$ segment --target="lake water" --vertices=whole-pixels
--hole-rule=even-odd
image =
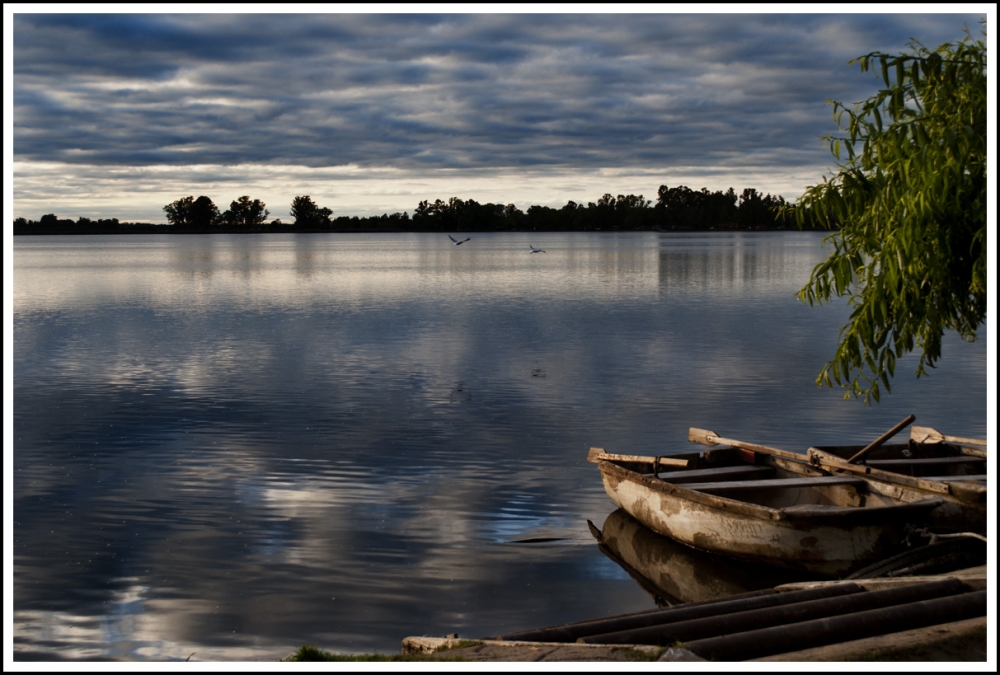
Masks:
[[[800,451],[813,444],[867,443],[909,414],[946,434],[986,437],[986,334],[971,345],[950,334],[939,367],[918,381],[914,357],[899,361],[893,392],[872,408],[813,384],[849,313],[843,302],[813,309],[793,297],[825,254],[818,234],[797,233],[670,233],[473,234],[470,242],[454,247],[444,234],[218,236],[18,237],[14,247],[14,651],[16,659],[277,660],[306,642],[333,651],[395,653],[410,634],[478,637],[654,607],[653,597],[597,548],[586,521],[601,526],[615,509],[586,455],[591,445],[634,454],[687,452],[687,427],[709,428],[723,436]]]

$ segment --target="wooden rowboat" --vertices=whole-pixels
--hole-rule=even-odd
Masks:
[[[832,577],[842,576],[901,550],[910,523],[921,523],[928,513],[943,502],[937,496],[905,502],[872,489],[867,481],[854,475],[833,475],[809,464],[804,455],[776,450],[766,453],[728,447],[668,457],[649,457],[607,454],[600,448],[592,448],[588,460],[598,464],[606,492],[614,502],[651,530],[693,547],[707,551]]]
[[[945,502],[928,516],[927,527],[936,532],[965,531],[984,534],[986,530],[987,490],[987,456],[985,440],[956,439],[963,442],[948,442],[934,430],[921,427],[913,427],[910,442],[880,445],[857,463],[849,461],[861,450],[861,445],[826,446],[810,447],[806,453],[813,466],[837,475],[855,475],[872,482],[874,489],[910,501],[929,496],[941,497]]]

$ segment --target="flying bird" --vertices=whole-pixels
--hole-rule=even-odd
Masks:
[[[465,242],[470,240],[471,238],[472,237],[467,237],[467,238],[460,241],[455,239],[455,238],[450,235],[448,235],[450,240],[452,241],[455,246],[460,245]]]
[[[529,253],[547,252],[545,250],[539,249],[534,247],[533,245],[529,244],[530,249]]]

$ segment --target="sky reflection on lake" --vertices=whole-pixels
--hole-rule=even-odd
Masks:
[[[330,650],[395,652],[406,635],[457,633],[475,637],[652,607],[652,599],[598,549],[585,521],[601,524],[614,509],[585,453],[591,445],[637,454],[689,451],[687,427],[710,428],[726,436],[802,451],[809,445],[869,441],[907,415],[949,434],[986,436],[986,334],[970,345],[950,335],[941,364],[928,378],[914,380],[915,359],[900,359],[893,393],[872,409],[812,384],[848,314],[845,307],[808,308],[793,297],[823,253],[816,234],[481,233],[457,248],[442,234],[17,238],[14,253],[14,526],[15,654],[18,659],[231,659],[278,659],[307,642]]]

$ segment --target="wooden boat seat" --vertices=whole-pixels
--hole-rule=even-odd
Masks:
[[[743,479],[764,478],[773,475],[774,471],[773,467],[746,465],[741,465],[717,467],[712,468],[661,472],[658,477],[663,480],[670,483],[688,483],[713,479],[720,481]]]
[[[849,485],[857,487],[865,486],[865,481],[861,478],[849,476],[817,476],[815,477],[787,478],[741,481],[694,483],[682,485],[687,489],[715,493],[752,489],[769,488],[801,488],[840,485]]]
[[[884,459],[882,460],[868,460],[866,464],[874,468],[882,468],[891,470],[895,468],[908,467],[935,467],[952,465],[957,464],[985,464],[985,458],[970,456],[950,456],[948,457],[924,458]]]
[[[957,481],[987,481],[988,476],[985,474],[971,474],[969,475],[950,475],[942,476],[922,477],[923,480],[932,480],[948,482]]]

